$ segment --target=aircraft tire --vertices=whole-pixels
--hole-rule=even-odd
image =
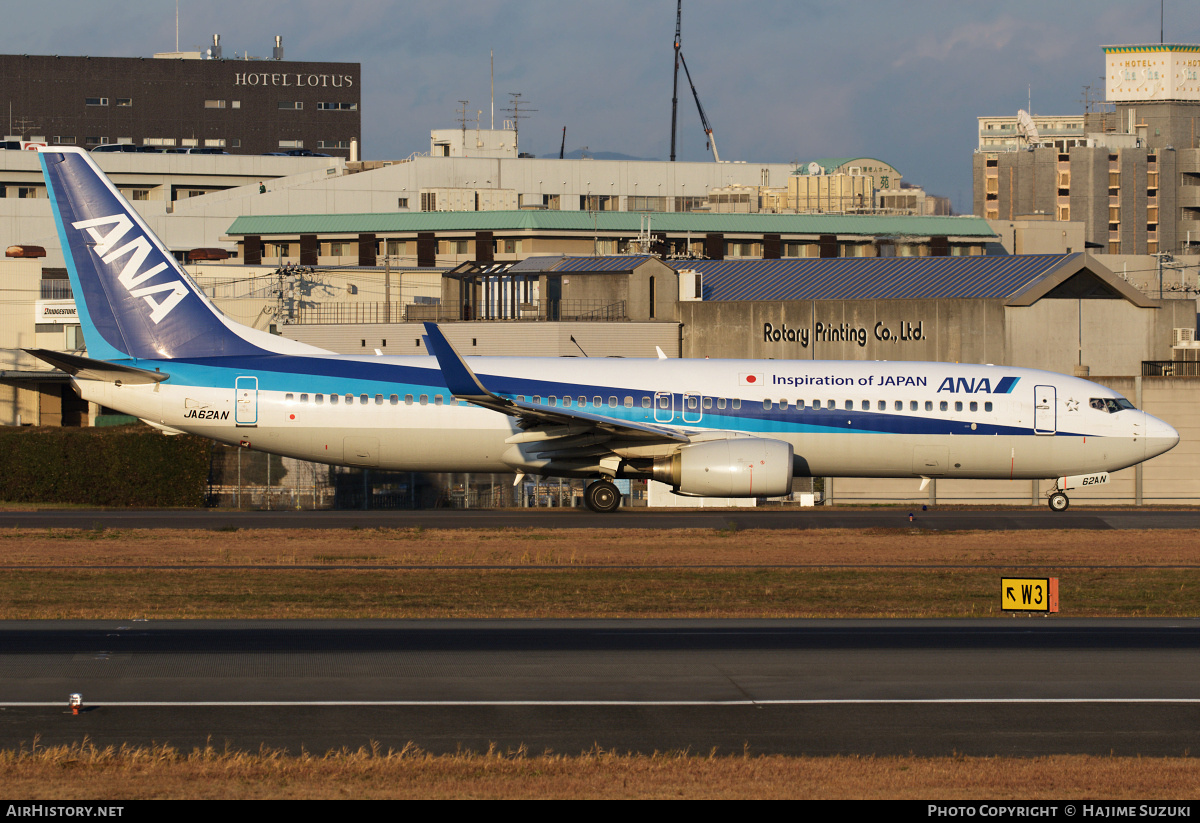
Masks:
[[[1063,492],[1055,492],[1049,496],[1048,502],[1049,508],[1053,511],[1058,512],[1065,511],[1069,505],[1069,499]]]
[[[585,490],[584,497],[585,505],[594,512],[601,513],[609,513],[617,510],[621,503],[621,494],[615,484],[606,480],[599,480],[588,485]]]

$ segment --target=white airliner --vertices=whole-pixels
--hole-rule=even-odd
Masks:
[[[427,357],[343,356],[239,325],[217,310],[82,149],[41,148],[40,157],[83,328],[89,357],[39,350],[32,353],[70,373],[83,398],[138,417],[167,433],[189,432],[231,444],[313,461],[397,470],[494,472],[592,478],[584,500],[593,511],[614,511],[621,501],[613,478],[654,478],[686,496],[771,497],[789,493],[793,476],[959,478],[1056,479],[1048,504],[1057,511],[1068,507],[1067,489],[1108,481],[1108,473],[1162,454],[1178,443],[1178,432],[1105,387],[1077,378],[1023,368],[942,363],[460,357],[435,324],[425,324]]]

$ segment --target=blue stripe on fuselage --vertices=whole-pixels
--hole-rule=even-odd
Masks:
[[[699,422],[682,421],[683,393],[673,394],[673,419],[666,423],[654,420],[654,408],[641,408],[642,397],[654,401],[654,390],[538,380],[504,375],[479,374],[481,381],[500,396],[587,397],[588,409],[615,419],[641,423],[652,422],[683,428],[736,430],[754,434],[815,434],[859,431],[866,433],[924,435],[946,434],[985,436],[1030,434],[1028,427],[993,424],[982,419],[947,419],[915,414],[829,409],[763,409],[761,400],[742,400],[742,409],[704,410]],[[133,361],[141,368],[158,366],[171,375],[169,384],[232,389],[236,376],[252,374],[259,378],[259,391],[323,394],[450,394],[433,357],[429,367],[351,359],[268,354],[260,357],[232,357],[161,361]],[[618,407],[593,407],[592,398],[618,396]],[[624,396],[634,397],[634,408],[623,406]],[[555,408],[569,415],[571,406]],[[1070,432],[1059,431],[1059,436],[1073,436]]]

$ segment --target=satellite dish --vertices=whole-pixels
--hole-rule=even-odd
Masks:
[[[1018,130],[1025,140],[1027,145],[1031,147],[1041,146],[1041,142],[1039,134],[1033,119],[1028,112],[1022,109],[1017,112],[1017,124]]]
[[[809,175],[820,175],[822,172],[822,168],[820,164],[816,162],[810,162],[807,167],[807,171]]]

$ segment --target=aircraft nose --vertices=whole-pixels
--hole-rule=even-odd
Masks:
[[[1175,447],[1179,441],[1179,434],[1172,426],[1161,420],[1146,413],[1145,418],[1146,442],[1146,459],[1165,453]]]

